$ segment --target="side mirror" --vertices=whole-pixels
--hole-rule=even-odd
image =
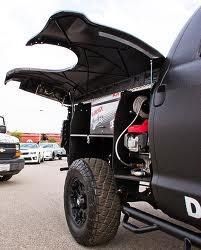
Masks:
[[[0,133],[6,133],[6,129],[7,130],[5,125],[0,125]]]

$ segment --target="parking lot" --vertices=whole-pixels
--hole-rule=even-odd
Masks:
[[[0,249],[86,249],[77,244],[73,239],[70,234],[65,220],[63,206],[63,188],[66,172],[59,172],[60,167],[67,166],[65,157],[63,160],[47,161],[39,165],[26,165],[24,170],[20,174],[15,176],[9,181],[5,183],[0,183],[0,219],[1,223],[0,232]],[[115,239],[106,246],[97,247],[94,249],[183,249],[183,243],[161,232],[154,232],[143,235],[135,235],[120,226]],[[137,206],[151,213],[156,214],[149,205],[142,203]],[[156,212],[166,219],[170,219],[160,212]]]

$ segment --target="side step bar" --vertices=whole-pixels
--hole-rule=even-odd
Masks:
[[[123,220],[123,226],[127,229],[135,233],[144,233],[153,231],[158,230],[160,230],[173,236],[179,239],[184,241],[185,245],[185,249],[187,250],[191,249],[191,244],[195,245],[196,246],[201,247],[201,234],[194,232],[190,230],[174,224],[147,213],[139,210],[135,208],[131,208],[128,204],[128,206],[123,206],[124,219]],[[142,227],[140,228],[135,225],[128,222],[129,218],[130,217],[139,221],[147,225],[147,226]]]

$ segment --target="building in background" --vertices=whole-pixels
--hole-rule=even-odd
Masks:
[[[59,144],[60,144],[61,140],[61,135],[58,133],[45,133],[47,134],[39,133],[21,133],[20,137],[20,141],[25,143],[26,142],[33,142],[38,143],[40,141],[55,142]]]

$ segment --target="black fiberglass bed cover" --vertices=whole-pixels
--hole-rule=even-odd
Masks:
[[[128,34],[118,30],[96,24],[90,21],[82,14],[71,12],[60,12],[51,16],[46,25],[40,33],[28,41],[27,45],[41,44],[43,43],[56,45],[65,47],[73,51],[78,56],[78,63],[74,68],[62,70],[48,70],[24,68],[20,68],[9,71],[6,76],[5,82],[12,80],[21,82],[20,88],[26,91],[47,97],[68,104],[72,101],[77,102],[83,101],[108,94],[116,91],[118,85],[119,90],[118,82],[150,69],[150,60],[152,60],[154,69],[161,64],[163,57],[159,52],[140,40]]]

